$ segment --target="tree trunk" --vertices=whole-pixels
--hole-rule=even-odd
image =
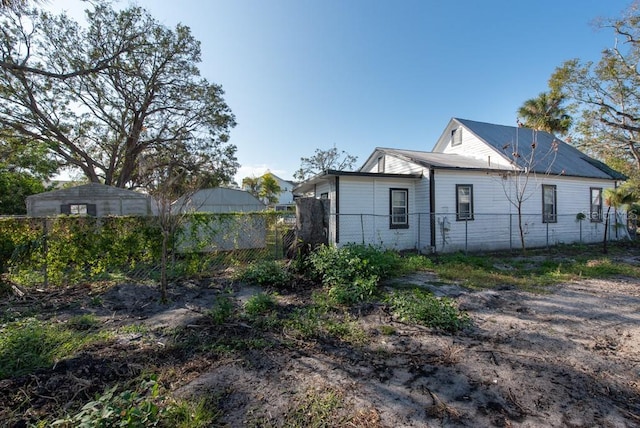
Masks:
[[[526,255],[525,235],[522,220],[522,204],[519,204],[517,208],[518,214],[518,223],[520,238],[522,252],[523,256],[527,256]]]
[[[168,232],[163,229],[162,236],[161,266],[160,291],[160,299],[162,303],[167,303],[167,282],[168,284],[167,275],[168,253]]]
[[[288,252],[289,258],[300,257],[304,257],[319,246],[328,244],[329,200],[325,199],[307,198],[296,199],[296,223],[295,240]]]

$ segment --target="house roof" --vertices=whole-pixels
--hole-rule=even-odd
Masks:
[[[241,204],[246,205],[251,205],[264,206],[265,204],[253,195],[246,191],[235,189],[218,187],[216,188],[200,189],[189,198],[192,204],[196,205],[196,206],[205,204],[210,205],[237,205]]]
[[[41,193],[28,196],[27,199],[49,199],[72,198],[85,198],[89,197],[94,199],[99,198],[113,198],[111,197],[126,199],[132,198],[135,199],[143,199],[148,198],[148,195],[134,191],[98,183],[89,183],[82,185],[60,189]]]
[[[382,152],[428,168],[447,169],[500,170],[505,170],[505,167],[497,165],[492,165],[487,161],[455,154],[445,153],[438,153],[421,151],[386,148],[376,148],[373,154]]]
[[[308,179],[296,186],[293,190],[294,194],[306,193],[312,190],[315,185],[323,181],[333,177],[345,176],[346,177],[372,177],[379,178],[402,179],[417,179],[423,176],[420,174],[402,174],[380,173],[353,171],[345,171],[328,169]]]
[[[548,173],[552,175],[559,175],[620,180],[627,179],[624,175],[610,168],[603,163],[588,156],[550,133],[527,128],[492,124],[457,118],[451,120],[462,125],[495,150],[520,168],[529,168],[538,173]]]

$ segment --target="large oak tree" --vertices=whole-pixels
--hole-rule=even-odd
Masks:
[[[161,25],[145,10],[134,6],[118,11],[104,4],[87,11],[87,27],[83,27],[64,14],[56,16],[40,11],[20,7],[6,8],[0,11],[0,125],[15,135],[46,146],[51,157],[64,165],[81,170],[90,181],[123,187],[145,187],[158,178],[152,172],[176,164],[208,185],[216,185],[230,181],[238,166],[235,156],[236,147],[228,142],[230,129],[235,125],[235,118],[224,100],[222,87],[209,82],[199,74],[200,44],[182,24],[171,30]]]

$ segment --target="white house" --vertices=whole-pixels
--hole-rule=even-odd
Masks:
[[[300,184],[294,193],[330,199],[329,242],[339,245],[350,243],[372,244],[399,250],[416,249],[422,252],[466,250],[490,250],[519,248],[521,228],[527,247],[577,242],[594,242],[602,240],[604,231],[603,189],[615,187],[624,176],[548,133],[525,128],[497,125],[452,118],[431,152],[376,148],[357,172],[329,170]],[[612,222],[612,239],[621,237],[625,233]],[[580,221],[578,214],[584,214],[586,218]]]
[[[276,209],[283,209],[294,204],[293,195],[293,190],[296,185],[292,182],[281,178],[272,173],[270,173],[277,182],[281,190],[278,196],[278,201],[276,204]]]

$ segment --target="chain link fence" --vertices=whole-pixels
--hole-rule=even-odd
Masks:
[[[146,280],[155,281],[159,279],[162,247],[162,230],[156,217],[116,217],[60,216],[49,218],[12,217],[0,218],[0,270],[3,280],[21,285],[62,285],[104,280]],[[287,250],[294,238],[295,214],[290,212],[255,212],[257,213],[192,214],[184,217],[175,233],[169,237],[169,273],[172,278],[185,277],[209,276],[220,270],[261,260],[279,260],[285,258]]]
[[[636,215],[612,211],[607,222],[605,216],[590,221],[589,215],[556,215],[553,222],[543,222],[541,214],[524,214],[520,217],[516,214],[491,213],[475,214],[469,219],[458,219],[455,213],[416,213],[408,215],[408,228],[391,228],[389,215],[355,214],[333,214],[331,218],[330,239],[341,244],[349,243],[366,244],[392,249],[403,250],[414,249],[425,253],[440,252],[471,251],[521,250],[521,228],[526,248],[539,248],[562,244],[603,242],[605,227],[608,227],[607,240],[635,239],[637,227],[637,219]]]

